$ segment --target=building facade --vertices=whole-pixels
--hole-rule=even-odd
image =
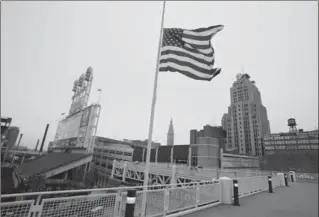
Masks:
[[[249,74],[238,74],[236,80],[230,89],[231,103],[228,109],[228,113],[223,115],[222,124],[223,129],[227,130],[226,149],[228,151],[232,151],[236,150],[237,153],[242,154],[256,156],[262,155],[262,151],[263,149],[261,139],[262,141],[263,136],[270,133],[270,128],[266,108],[263,106],[260,92],[256,86],[254,81],[251,81]]]
[[[319,132],[318,130],[310,131],[301,131],[295,132],[279,133],[269,134],[265,136],[263,140],[265,148],[265,155],[263,156],[262,167],[265,169],[270,170],[287,171],[292,170],[300,172],[318,173],[318,136]]]
[[[202,128],[204,129],[199,130],[199,131],[195,129],[190,130],[190,144],[208,144],[217,145],[219,149],[223,149],[225,151],[226,136],[226,132],[223,128],[219,126],[214,126],[206,125]]]
[[[290,153],[295,152],[314,151],[318,151],[318,130],[313,130],[315,131],[303,131],[284,133],[267,134],[264,138],[265,154],[274,154],[282,152],[288,152]]]
[[[101,137],[97,137],[95,141],[95,146],[93,150],[92,166],[94,170],[95,170],[97,174],[97,179],[96,181],[99,187],[106,187],[108,179],[111,174],[114,160],[119,161],[125,161],[132,162],[133,152],[134,150],[129,143]]]
[[[148,144],[148,140],[147,139],[145,140],[132,140],[125,139],[123,140],[125,143],[129,143],[133,148],[139,147],[140,148],[147,148]],[[152,149],[157,148],[161,146],[161,143],[156,142],[152,141],[151,146]]]

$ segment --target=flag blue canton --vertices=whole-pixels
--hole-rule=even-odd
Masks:
[[[165,28],[163,32],[163,40],[161,50],[160,62],[159,67],[159,71],[165,71],[178,72],[196,80],[211,80],[221,72],[221,68],[213,68],[215,59],[214,54],[214,50],[211,44],[211,39],[215,34],[223,29],[224,25],[220,25],[216,26],[212,26],[207,28],[202,28],[191,30],[176,28]]]

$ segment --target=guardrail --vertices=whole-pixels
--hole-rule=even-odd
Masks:
[[[295,173],[296,177],[296,181],[299,182],[308,182],[317,183],[319,182],[318,177],[318,173],[314,174],[316,173]]]
[[[113,217],[120,217],[124,216],[127,190],[137,187],[127,187],[123,188],[90,189],[82,190],[67,191],[51,192],[44,192],[4,195],[1,198],[17,198],[21,200],[10,202],[5,202],[1,203],[1,216],[30,217],[28,216],[47,217],[58,217],[62,216],[67,217],[80,216],[87,217],[91,216],[98,217],[104,217],[108,216]],[[193,183],[174,185],[163,185],[149,186],[146,192],[147,196],[146,216],[159,216],[168,215],[177,212],[198,207],[209,204],[220,204],[220,182],[199,182]],[[140,217],[141,213],[142,196],[143,191],[139,188],[136,201],[135,215]],[[71,196],[66,196],[66,194],[74,194]],[[78,194],[78,196],[73,195]]]
[[[268,182],[268,177],[266,176],[261,176],[257,177],[246,177],[238,178],[239,192],[239,198],[247,196],[265,191],[266,191],[269,189]],[[281,185],[279,176],[274,175],[274,176],[271,177],[272,183],[272,187],[275,188],[280,187]]]
[[[50,192],[38,192],[6,195],[2,195],[2,199],[16,199],[16,201],[1,203],[1,216],[28,217],[73,217],[77,216],[86,217],[123,217],[125,212],[127,189],[137,189],[137,196],[135,206],[135,216],[140,216],[142,213],[142,204],[143,186],[139,187],[135,187],[108,188]],[[170,185],[160,185],[148,186],[146,192],[146,216],[150,217],[165,216],[174,216],[192,212],[221,204],[222,193],[221,181],[198,182]],[[259,176],[257,177],[247,177],[237,178],[239,186],[239,196],[243,197],[268,190],[268,176]],[[272,176],[273,188],[280,186],[280,176]]]

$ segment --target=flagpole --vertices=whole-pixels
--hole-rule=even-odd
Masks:
[[[156,100],[156,96],[158,79],[159,69],[160,53],[162,44],[163,36],[163,30],[164,18],[166,1],[164,1],[163,4],[162,15],[161,22],[160,35],[158,48],[157,59],[155,75],[153,91],[152,105],[151,110],[148,139],[147,150],[146,161],[144,175],[144,180],[143,184],[144,188],[143,191],[142,210],[141,208],[142,213],[142,217],[146,216],[146,192],[148,184],[149,179],[150,161],[151,146],[152,142],[152,137],[154,120],[155,108]]]

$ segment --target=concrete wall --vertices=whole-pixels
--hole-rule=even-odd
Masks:
[[[197,158],[197,166],[199,165],[205,168],[219,168],[219,150],[217,145],[207,144],[198,144],[197,147],[197,154],[194,153]]]

